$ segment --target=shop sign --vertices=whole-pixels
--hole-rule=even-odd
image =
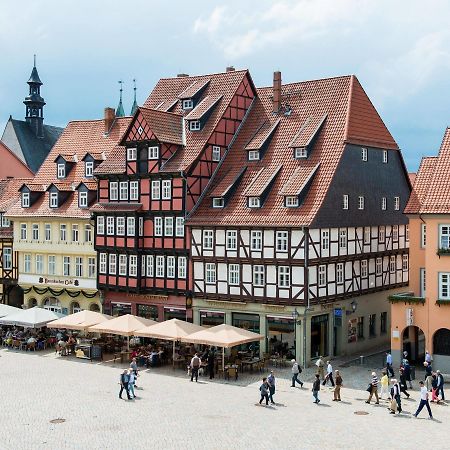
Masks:
[[[167,301],[168,297],[169,296],[157,295],[145,294],[141,294],[127,293],[126,296],[127,298],[131,298],[139,300],[146,299],[144,300],[157,301]]]
[[[406,326],[412,326],[414,323],[414,316],[413,309],[411,308],[407,308],[406,311]]]
[[[348,322],[348,343],[356,342],[357,340],[357,320],[356,318],[354,319],[350,319]]]
[[[20,274],[19,277],[19,283],[25,284],[44,285],[54,285],[64,287],[68,287],[87,288],[96,289],[96,279],[89,279],[77,278],[45,276],[36,275]]]

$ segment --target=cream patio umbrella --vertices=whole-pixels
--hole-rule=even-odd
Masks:
[[[174,365],[175,347],[175,343],[188,335],[205,330],[204,327],[174,318],[169,320],[152,325],[136,331],[135,336],[150,337],[165,340],[173,341],[173,363]]]
[[[155,321],[136,316],[129,314],[120,316],[93,326],[86,329],[92,332],[116,334],[118,335],[127,336],[127,347],[129,351],[129,337],[135,334],[135,330],[141,329],[146,326],[157,324]]]
[[[67,316],[49,323],[47,325],[48,328],[66,329],[77,330],[81,330],[85,331],[89,327],[99,324],[112,319],[113,317],[108,315],[93,311],[87,310],[83,310],[76,313],[71,314]]]
[[[225,348],[229,348],[238,345],[251,342],[263,340],[264,336],[244,329],[225,324],[221,324],[201,331],[196,332],[181,339],[181,341],[190,343],[214,345],[215,346],[222,347],[222,359],[223,367],[225,366],[224,362],[225,358]]]
[[[6,316],[10,314],[16,313],[20,311],[22,311],[22,309],[8,305],[4,304],[0,304],[0,317],[2,317]]]
[[[45,309],[36,306],[32,308],[23,310],[17,310],[19,311],[1,318],[0,319],[0,324],[10,325],[14,325],[22,327],[31,328],[40,328],[47,325],[47,323],[60,318],[64,315]]]

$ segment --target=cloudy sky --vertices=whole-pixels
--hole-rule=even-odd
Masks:
[[[124,102],[127,113],[132,105],[132,78],[138,79],[138,104],[143,102],[158,78],[172,76],[178,73],[198,74],[222,71],[229,65],[249,69],[257,86],[271,85],[273,70],[281,70],[283,83],[355,73],[402,149],[409,169],[416,170],[422,156],[437,153],[446,126],[450,126],[450,3],[446,0],[273,0],[212,0],[178,1],[132,0],[126,3],[107,0],[1,0],[0,25],[0,127],[1,131],[10,114],[15,118],[24,118],[24,106],[22,101],[27,89],[26,83],[32,67],[33,53],[37,54],[39,75],[44,83],[42,93],[46,101],[45,120],[47,124],[64,125],[71,119],[100,118],[105,106],[116,106],[118,101],[118,80],[124,79]]]

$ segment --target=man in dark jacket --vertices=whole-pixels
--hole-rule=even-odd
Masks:
[[[437,379],[437,390],[436,394],[441,396],[441,400],[443,401],[445,400],[444,389],[444,380],[443,376],[439,370],[436,371]]]
[[[320,389],[320,377],[318,373],[315,375],[315,379],[313,383],[312,391],[314,399],[316,399],[312,402],[318,404],[320,403],[320,400],[318,396]]]
[[[119,394],[119,398],[122,399],[122,394],[125,389],[125,393],[126,392],[128,400],[132,400],[131,399],[129,392],[129,388],[128,383],[129,385],[129,378],[128,371],[126,368],[120,376],[120,381],[119,383],[121,387],[120,390]]]
[[[209,378],[212,379],[214,378],[215,360],[215,355],[213,351],[211,349],[208,354],[207,362],[209,375]]]

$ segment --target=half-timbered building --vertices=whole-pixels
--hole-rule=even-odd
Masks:
[[[273,87],[259,88],[248,116],[200,204],[188,218],[187,223],[191,231],[194,292],[193,306],[194,322],[209,325],[225,322],[264,334],[267,339],[261,343],[261,351],[291,353],[304,363],[321,355],[335,355],[359,351],[389,340],[389,313],[387,295],[408,284],[408,220],[402,213],[410,192],[410,185],[400,150],[355,76],[347,76],[281,85],[281,73],[275,72]]]
[[[98,252],[98,285],[104,292],[105,310],[114,314],[131,313],[159,320],[175,317],[185,319],[191,317],[190,311],[192,271],[189,262],[190,238],[185,227],[185,216],[195,208],[229,147],[235,138],[255,96],[255,90],[248,71],[235,71],[231,69],[224,73],[199,76],[184,75],[160,80],[142,107],[137,109],[119,147],[95,170],[99,188],[98,203],[91,208],[96,220],[95,248]]]
[[[31,307],[37,305],[47,309],[67,314],[86,309],[98,311],[102,309],[101,299],[97,286],[97,258],[93,243],[94,227],[89,209],[96,200],[97,184],[94,180],[94,170],[118,144],[130,121],[129,117],[114,118],[114,109],[106,108],[104,119],[75,121],[69,123],[33,179],[25,181],[18,188],[19,198],[7,211],[6,218],[14,221],[14,249],[18,254],[18,284],[23,289],[25,307]]]

